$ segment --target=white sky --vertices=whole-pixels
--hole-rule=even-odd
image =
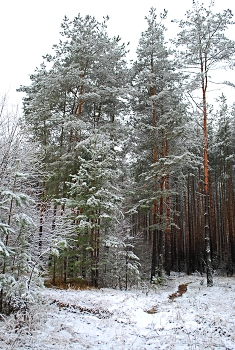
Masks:
[[[109,15],[110,19],[108,23],[108,32],[110,36],[120,35],[124,42],[131,42],[130,48],[131,52],[128,58],[135,58],[135,52],[141,32],[146,29],[146,22],[144,18],[152,6],[156,8],[158,13],[162,12],[164,8],[168,10],[168,17],[170,25],[168,33],[169,37],[174,38],[177,28],[170,21],[175,18],[179,19],[182,18],[187,9],[191,8],[192,0],[186,0],[85,0],[0,0],[0,45],[1,50],[0,61],[0,95],[8,91],[9,102],[15,104],[20,101],[22,94],[14,92],[21,85],[26,85],[30,84],[29,75],[33,73],[35,68],[42,62],[42,56],[51,52],[52,45],[57,43],[60,37],[60,25],[65,15],[71,20],[80,12],[82,16],[88,14],[96,17],[97,20],[102,20],[103,16]],[[221,10],[229,8],[235,13],[235,0],[216,0],[216,10]],[[229,75],[232,81],[231,74],[235,77],[234,71]],[[207,4],[209,0],[203,2]]]

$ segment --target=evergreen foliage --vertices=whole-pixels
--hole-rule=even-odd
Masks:
[[[17,298],[27,303],[30,286],[32,291],[39,260],[43,272],[53,285],[87,284],[96,287],[115,287],[126,289],[148,280],[154,283],[163,281],[172,270],[191,272],[208,272],[208,286],[213,285],[212,268],[225,270],[229,275],[234,273],[235,232],[234,203],[234,106],[228,106],[225,95],[218,96],[220,105],[218,111],[209,106],[207,93],[210,82],[209,72],[224,65],[233,67],[235,43],[226,37],[226,28],[233,24],[231,10],[220,13],[213,13],[213,3],[207,8],[193,0],[193,6],[184,19],[178,22],[180,31],[173,43],[178,51],[170,49],[164,38],[166,29],[167,11],[157,16],[156,9],[151,8],[146,18],[147,28],[141,35],[137,51],[137,59],[129,68],[126,61],[126,48],[119,37],[110,38],[107,33],[108,17],[101,24],[94,17],[77,15],[72,21],[65,17],[62,24],[61,37],[58,44],[53,46],[53,54],[44,56],[44,61],[31,76],[31,84],[18,89],[24,92],[24,141],[16,139],[18,125],[9,123],[11,132],[7,135],[1,122],[0,187],[0,233],[1,300],[2,311],[10,312]],[[40,155],[41,167],[22,151],[21,141],[30,146],[33,139]],[[30,173],[30,167],[38,167],[37,177]],[[23,176],[25,172],[34,186],[29,186]],[[37,207],[36,215],[34,209],[30,194],[34,197]]]
[[[19,124],[15,114],[13,119],[11,114],[7,112],[6,100],[2,101],[2,112],[0,122],[0,133],[2,133],[0,158],[1,160],[1,165],[0,169],[2,176],[0,180],[0,312],[8,314],[16,310],[26,311],[28,303],[37,299],[38,287],[41,283],[38,274],[38,269],[35,265],[34,258],[31,253],[31,243],[34,242],[34,233],[36,226],[32,218],[34,203],[32,199],[28,194],[29,190],[27,183],[33,175],[33,157],[36,153],[29,147],[33,146],[23,141],[22,135],[19,130]],[[26,169],[26,167],[28,171],[31,165],[31,175],[23,173]]]

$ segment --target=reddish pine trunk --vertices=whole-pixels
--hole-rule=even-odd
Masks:
[[[207,78],[207,70],[206,63],[207,61],[205,56],[205,64],[204,64],[201,56],[201,63],[202,85],[203,107],[203,156],[204,178],[204,186],[205,208],[205,224],[204,228],[206,252],[205,250],[207,274],[207,286],[209,287],[213,286],[213,275],[211,259],[210,235],[210,227],[209,225],[210,221],[209,217],[210,209],[209,211],[210,200],[209,195],[210,197],[209,190],[209,171],[208,148],[208,144],[207,121],[207,109],[206,100]]]

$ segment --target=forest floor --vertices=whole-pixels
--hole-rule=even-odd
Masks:
[[[123,291],[110,289],[72,290],[43,289],[43,303],[31,308],[28,319],[24,323],[21,315],[7,317],[0,322],[0,349],[36,349],[75,350],[83,349],[106,350],[136,350],[153,349],[202,350],[207,349],[226,350],[235,349],[235,277],[214,277],[214,287],[206,288],[206,278],[198,275],[188,276],[180,276],[174,273],[166,282],[164,286],[149,290],[147,286],[141,290]]]

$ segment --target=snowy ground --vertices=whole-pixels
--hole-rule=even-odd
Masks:
[[[53,289],[44,289],[43,294],[44,303],[33,308],[24,327],[20,314],[16,319],[12,316],[0,322],[0,349],[54,349],[58,350],[75,349],[119,350],[170,349],[184,350],[207,349],[235,349],[235,278],[215,277],[214,282],[214,287],[207,288],[205,278],[196,275],[180,277],[174,276],[166,282],[166,286],[151,290],[144,289],[140,291],[122,291],[109,289],[77,291],[69,290],[65,291]],[[168,296],[176,292],[179,284],[191,282],[183,295],[171,301]]]

